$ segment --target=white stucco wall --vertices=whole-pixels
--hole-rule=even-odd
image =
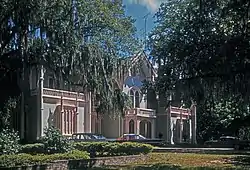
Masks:
[[[84,127],[85,125],[84,120],[85,122],[84,117],[84,113],[85,115],[84,110],[85,112],[84,107],[78,107],[79,111],[78,110],[79,115],[78,113],[77,126],[77,130],[79,133],[84,132]]]
[[[105,137],[110,138],[116,138],[122,135],[123,133],[123,120],[122,118],[118,119],[120,118],[113,119],[111,118],[107,115],[105,116],[104,117],[104,118],[102,122],[102,132]],[[120,124],[120,128],[119,126]]]
[[[50,114],[50,110],[53,114],[54,113],[56,108],[56,104],[44,103],[44,109],[42,117],[43,118],[42,123],[42,129],[46,128],[47,126],[48,128],[48,122]],[[44,135],[43,133],[42,135]]]

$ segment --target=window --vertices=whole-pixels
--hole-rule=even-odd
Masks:
[[[130,98],[132,103],[132,107],[134,107],[134,94],[133,90],[130,90]]]
[[[132,102],[132,107],[139,108],[140,106],[140,92],[139,91],[135,91],[131,89],[129,93],[130,98]]]
[[[49,76],[48,83],[49,88],[54,88],[54,80],[51,76],[50,78]]]
[[[139,108],[140,106],[140,95],[138,91],[136,91],[135,96],[135,107]]]

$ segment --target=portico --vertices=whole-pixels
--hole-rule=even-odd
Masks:
[[[147,138],[155,138],[156,118],[155,110],[151,109],[140,108],[136,108],[128,111],[124,119],[124,125],[125,133],[135,134],[139,134]]]
[[[158,114],[157,117],[159,121],[162,125],[163,130],[162,128],[160,131],[163,135],[163,136],[167,141],[168,142],[172,144],[186,142],[196,144],[196,106],[193,104],[189,109],[180,107],[175,107],[171,106],[167,108],[166,112],[163,114]]]

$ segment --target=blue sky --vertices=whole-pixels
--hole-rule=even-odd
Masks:
[[[154,19],[153,17],[155,13],[158,9],[161,3],[167,0],[123,0],[123,4],[124,3],[127,15],[131,16],[135,19],[136,19],[137,35],[142,38],[143,36],[144,38],[145,22],[145,21],[143,17],[148,14],[147,24],[146,29],[148,34],[151,31],[154,26]]]

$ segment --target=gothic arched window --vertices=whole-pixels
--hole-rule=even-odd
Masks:
[[[136,91],[135,94],[135,107],[139,108],[140,106],[140,95],[138,91]]]
[[[134,91],[132,90],[130,90],[130,98],[132,103],[132,107],[134,107],[134,102],[135,104],[134,99]]]

